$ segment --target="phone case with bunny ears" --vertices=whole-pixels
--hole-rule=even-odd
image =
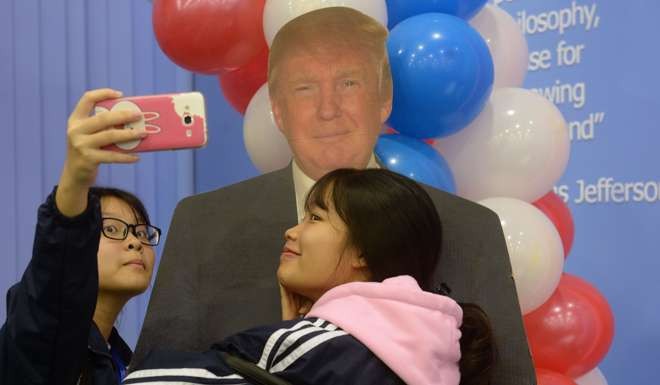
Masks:
[[[105,146],[104,149],[121,152],[141,152],[195,148],[203,147],[207,141],[207,130],[204,98],[202,94],[198,92],[184,93],[138,96],[107,100],[97,103],[95,107],[95,114],[111,111],[119,111],[124,110],[141,112],[143,116],[141,120],[124,125],[124,129],[139,130],[149,133],[145,138]]]

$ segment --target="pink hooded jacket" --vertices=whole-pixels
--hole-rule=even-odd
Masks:
[[[406,383],[412,385],[458,385],[460,381],[458,362],[460,358],[460,327],[462,319],[462,310],[456,302],[448,297],[423,291],[414,278],[407,276],[397,276],[381,282],[354,282],[338,286],[325,293],[314,305],[308,315],[324,319],[338,326],[365,345]]]

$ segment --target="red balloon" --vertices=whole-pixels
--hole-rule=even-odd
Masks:
[[[267,80],[268,48],[267,48],[245,66],[235,70],[223,73],[218,76],[221,88],[226,99],[231,104],[233,108],[243,115],[250,101],[254,95]]]
[[[537,385],[577,385],[575,381],[571,378],[559,373],[554,372],[546,369],[536,368]]]
[[[564,201],[556,194],[552,191],[533,203],[533,205],[542,211],[553,223],[558,230],[563,246],[565,259],[570,252],[574,239],[574,225],[571,213]]]
[[[220,1],[198,0],[177,1],[171,0],[153,0],[152,22],[157,40],[161,48],[170,59],[180,66],[194,72],[209,73],[218,73],[224,70],[237,68],[246,64],[267,47],[263,32],[262,14],[266,0],[224,0]]]
[[[383,133],[384,134],[399,134],[394,128],[387,126],[386,127]],[[431,146],[433,146],[436,141],[436,138],[428,138],[422,140],[427,144]]]
[[[524,316],[524,323],[533,359],[536,367],[549,369],[573,378],[577,378],[595,368],[608,351],[612,341],[614,330],[614,319],[610,306],[599,291],[581,278],[564,273],[555,292],[540,308]]]

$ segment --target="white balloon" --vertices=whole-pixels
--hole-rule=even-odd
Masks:
[[[520,306],[523,314],[527,314],[540,306],[552,295],[560,280],[564,263],[563,247],[558,232],[550,220],[539,209],[528,203],[520,200],[509,198],[490,198],[478,202],[498,213],[506,241]]]
[[[519,26],[510,14],[495,5],[488,4],[468,22],[480,33],[488,45],[494,63],[494,83],[493,88],[512,87],[518,87],[522,86],[527,70],[528,62],[528,48],[526,40]]]
[[[281,27],[294,18],[310,11],[323,8],[335,6],[343,6],[353,8],[379,21],[383,26],[387,27],[387,8],[385,0],[266,0],[263,16],[263,20],[264,34],[269,47],[274,37]]]
[[[538,94],[524,89],[512,88],[502,88],[494,90],[488,102],[478,117],[468,126],[454,135],[438,139],[433,146],[447,159],[455,177],[457,194],[475,201],[496,196],[514,197],[529,202],[535,201],[551,190],[564,172],[569,158],[570,140],[567,125],[561,113],[554,104]]]
[[[255,166],[263,173],[273,171],[287,166],[291,159],[292,154],[286,139],[277,127],[275,123],[271,108],[267,84],[264,84],[256,93],[252,98],[246,110],[243,124],[244,142],[249,156]]]
[[[606,379],[598,367],[596,367],[591,371],[578,378],[574,379],[577,385],[609,385]]]

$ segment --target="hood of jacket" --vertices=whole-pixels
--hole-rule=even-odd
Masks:
[[[314,305],[307,315],[324,319],[338,326],[364,344],[405,382],[412,385],[457,385],[460,381],[458,362],[460,358],[460,327],[462,319],[462,309],[455,301],[448,297],[423,291],[414,278],[407,276],[397,276],[381,282],[354,282],[338,286],[325,293]]]

